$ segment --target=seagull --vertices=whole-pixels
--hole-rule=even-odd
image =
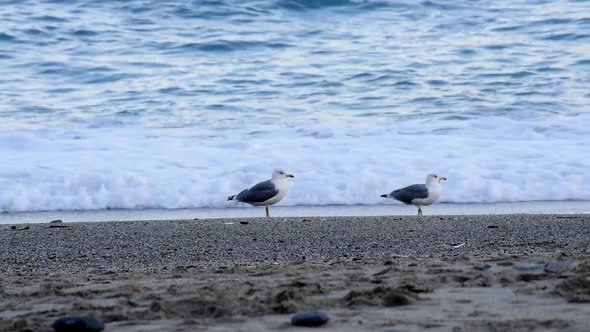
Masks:
[[[272,178],[269,180],[261,182],[250,188],[242,191],[239,194],[230,196],[226,199],[229,201],[235,200],[255,206],[266,206],[266,217],[270,218],[269,206],[277,203],[283,199],[287,193],[289,183],[288,178],[294,178],[294,175],[289,173],[282,169],[278,169],[272,172]]]
[[[395,199],[409,205],[409,203],[418,207],[418,216],[423,216],[421,206],[428,206],[435,202],[439,199],[441,191],[441,180],[447,180],[447,177],[443,177],[433,174],[428,174],[426,178],[426,184],[416,184],[392,191],[390,194],[380,195],[382,197]]]

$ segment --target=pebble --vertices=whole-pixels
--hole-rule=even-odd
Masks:
[[[55,219],[57,220],[53,220],[49,222],[51,224],[55,224],[62,223],[64,222],[60,219]]]
[[[546,271],[555,273],[562,272],[568,269],[572,264],[570,261],[560,260],[552,260],[546,264],[545,269]]]
[[[17,228],[17,226],[11,226],[11,229],[14,230],[19,230],[19,231],[24,230],[28,230],[31,228],[28,226],[26,226],[22,228]]]
[[[52,328],[57,332],[98,332],[104,330],[105,326],[103,322],[93,317],[87,316],[67,316],[61,318],[57,320],[52,324]]]
[[[240,221],[240,224],[247,225],[245,224],[249,224],[249,221]]]
[[[544,265],[540,264],[532,263],[528,263],[530,264],[520,264],[514,265],[513,264],[512,269],[519,271],[528,272],[534,271],[541,270],[544,268]]]
[[[411,302],[408,298],[408,297],[403,294],[399,292],[394,291],[390,291],[385,296],[384,295],[383,302],[386,307],[390,307],[406,305],[410,304]]]
[[[508,267],[503,266],[499,266],[495,265],[486,269],[486,272],[494,274],[499,273],[501,273],[508,270]]]
[[[317,311],[312,311],[308,312],[304,312],[296,314],[292,317],[291,322],[292,325],[297,326],[313,327],[320,326],[328,322],[329,318],[327,314],[323,312]]]

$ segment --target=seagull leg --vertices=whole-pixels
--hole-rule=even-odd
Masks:
[[[422,216],[423,215],[420,205],[418,208],[418,216]]]
[[[266,209],[266,218],[269,218],[270,216],[269,210],[269,206],[267,204]]]

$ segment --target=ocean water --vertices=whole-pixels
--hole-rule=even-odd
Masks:
[[[379,195],[401,186],[422,182],[428,172],[446,176],[441,201],[455,203],[590,200],[590,1],[345,1],[341,0],[111,1],[47,1],[3,1],[0,7],[0,212],[17,212],[96,209],[227,208],[226,197],[270,176],[272,170],[281,166],[297,175],[282,206],[384,204]]]

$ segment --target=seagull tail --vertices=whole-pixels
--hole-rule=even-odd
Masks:
[[[384,194],[379,197],[382,197],[387,198],[390,196],[388,194]]]
[[[234,200],[234,199],[236,195],[231,195],[233,196],[229,196],[227,199],[227,201],[230,201]]]

